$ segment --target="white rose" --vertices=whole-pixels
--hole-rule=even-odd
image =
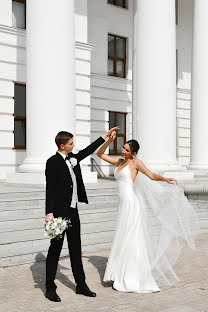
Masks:
[[[69,159],[71,160],[69,160],[72,166],[75,167],[77,164],[77,159],[73,157],[71,158]]]
[[[62,218],[60,216],[57,220],[57,223],[60,224],[62,223]]]
[[[55,222],[51,225],[51,229],[55,229],[57,226],[57,222]]]
[[[67,222],[64,220],[62,223],[62,227],[66,227],[67,226]]]
[[[57,235],[61,234],[60,230],[58,228],[55,232],[55,235]]]
[[[47,224],[45,228],[47,232],[50,228],[51,227]]]

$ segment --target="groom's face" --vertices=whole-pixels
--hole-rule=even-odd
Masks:
[[[72,138],[68,140],[66,144],[62,144],[61,146],[64,151],[68,153],[71,153],[75,145],[74,144],[73,138]]]

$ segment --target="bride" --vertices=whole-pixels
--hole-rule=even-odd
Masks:
[[[191,224],[194,219],[194,210],[184,195],[182,190],[177,186],[177,181],[172,178],[165,178],[150,171],[140,159],[135,157],[139,149],[139,143],[135,140],[128,141],[123,145],[121,156],[116,158],[105,154],[105,149],[116,139],[116,132],[113,132],[111,138],[97,151],[97,156],[116,167],[114,173],[116,179],[118,184],[119,204],[116,227],[113,242],[104,277],[104,281],[114,281],[113,285],[114,289],[123,292],[127,292],[144,293],[160,291],[160,286],[169,286],[174,284],[178,279],[173,267],[177,260],[182,246],[182,242],[186,241],[191,248],[195,248],[194,243],[194,236],[191,230]]]

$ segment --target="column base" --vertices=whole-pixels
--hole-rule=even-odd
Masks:
[[[164,176],[162,177],[170,178],[174,178],[179,181],[189,181],[194,180],[195,175],[193,171],[183,170],[185,171],[165,171],[162,175]]]
[[[191,162],[187,167],[189,168],[187,169],[196,170],[203,170],[201,171],[207,170],[208,172],[208,163],[201,163]]]
[[[167,163],[163,162],[157,162],[151,161],[153,162],[147,162],[147,164],[148,168],[149,168],[154,171],[160,172],[163,171],[163,172],[166,171],[184,171],[184,167],[182,167],[182,166],[178,164],[178,162]]]
[[[183,167],[176,161],[176,162],[169,163],[161,162],[150,162],[147,164],[150,169],[150,170],[161,175],[168,178],[174,178],[179,181],[189,181],[194,179],[194,172],[192,171],[190,171]]]
[[[44,187],[45,185],[45,176],[44,172],[32,172],[28,173],[17,173],[7,174],[6,179],[6,183],[10,184],[14,184],[31,186]]]
[[[40,160],[34,159],[28,159],[26,158],[23,163],[19,166],[18,171],[21,173],[41,173],[45,171],[46,160],[44,159],[38,159]]]

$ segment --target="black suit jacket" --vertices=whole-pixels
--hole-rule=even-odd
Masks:
[[[73,190],[73,184],[71,176],[66,162],[62,156],[58,152],[47,160],[45,173],[46,177],[46,214],[53,213],[54,217],[69,217],[69,208],[71,203]],[[78,201],[88,203],[88,201],[82,177],[81,169],[79,164],[81,160],[82,160],[91,154],[101,145],[106,141],[101,137],[100,137],[87,147],[76,154],[71,153],[67,156],[72,157],[77,159],[77,165],[73,169],[76,177],[77,185]]]

